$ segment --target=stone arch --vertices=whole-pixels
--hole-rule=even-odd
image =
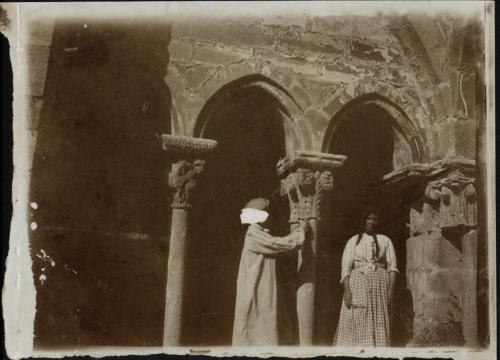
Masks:
[[[352,110],[359,106],[373,104],[383,109],[393,117],[393,127],[409,146],[411,150],[411,160],[416,163],[425,162],[428,158],[424,138],[420,130],[428,121],[427,117],[420,108],[418,100],[410,96],[406,96],[387,85],[374,83],[358,83],[357,86],[345,88],[341,94],[336,96],[325,108],[330,109],[331,113],[331,119],[324,137],[322,147],[322,151],[328,152],[339,124]]]
[[[404,274],[406,263],[406,250],[407,218],[401,215],[401,197],[384,192],[383,176],[409,163],[421,163],[429,161],[422,130],[428,120],[418,100],[410,94],[382,84],[370,82],[365,82],[348,87],[328,105],[332,116],[323,140],[322,151],[348,155],[348,160],[336,174],[334,189],[331,194],[330,217],[324,229],[330,239],[325,251],[327,258],[323,267],[328,290],[324,290],[336,310],[340,308],[341,298],[335,294],[342,292],[331,279],[338,279],[337,269],[331,270],[327,265],[339,261],[346,240],[358,230],[360,214],[365,205],[375,206],[382,212],[381,231],[393,240],[402,280],[396,291],[401,307],[401,316],[409,316],[412,308],[406,290]],[[408,334],[399,322],[395,329],[392,340],[399,344],[405,342]],[[338,311],[332,315],[325,310],[324,319],[334,319]],[[333,333],[335,327],[327,324],[325,328]]]
[[[280,111],[283,116],[283,124],[285,131],[286,148],[287,152],[299,149],[310,149],[312,142],[310,138],[312,131],[309,124],[305,120],[303,110],[288,91],[278,83],[266,76],[259,74],[253,74],[251,75],[246,75],[230,82],[213,92],[210,96],[197,117],[193,133],[195,137],[204,137],[204,133],[207,125],[211,118],[213,113],[219,106],[224,101],[230,98],[235,90],[243,88],[248,88],[256,87],[262,89],[278,101],[280,105]]]
[[[184,122],[181,119],[178,113],[175,98],[172,97],[171,101],[170,112],[171,134],[176,135],[182,135],[186,133],[186,126]]]

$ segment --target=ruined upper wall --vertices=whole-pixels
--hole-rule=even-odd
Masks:
[[[223,86],[243,76],[261,74],[285,88],[298,104],[312,130],[312,149],[320,150],[330,121],[348,101],[368,93],[378,93],[403,111],[418,131],[408,136],[418,136],[425,145],[428,161],[447,156],[474,158],[474,137],[468,133],[474,129],[473,112],[464,113],[465,105],[469,109],[474,108],[474,74],[458,75],[463,84],[457,82],[448,65],[438,62],[442,58],[454,64],[463,62],[463,55],[457,55],[456,48],[463,46],[455,32],[465,32],[463,22],[452,19],[453,26],[442,32],[444,20],[416,17],[407,18],[347,16],[311,17],[304,16],[295,18],[274,17],[262,18],[188,19],[173,21],[171,42],[169,46],[170,60],[166,81],[172,92],[174,108],[177,120],[173,127],[174,132],[194,135],[195,124],[206,101]]]

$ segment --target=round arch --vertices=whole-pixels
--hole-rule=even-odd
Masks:
[[[285,134],[286,148],[287,152],[299,149],[310,149],[311,145],[310,135],[312,131],[309,124],[305,120],[303,111],[300,106],[293,98],[291,94],[279,84],[267,77],[260,74],[253,74],[244,76],[228,83],[220,88],[211,95],[201,110],[197,118],[194,129],[194,137],[204,137],[205,132],[214,112],[226,101],[230,101],[233,94],[239,89],[247,89],[258,88],[263,90],[277,100],[279,104],[279,110],[282,115]]]

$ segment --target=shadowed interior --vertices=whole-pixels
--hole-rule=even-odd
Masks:
[[[189,260],[186,303],[185,343],[204,345],[230,345],[233,325],[237,275],[245,230],[247,226],[240,223],[239,214],[244,205],[253,197],[266,197],[279,188],[279,180],[276,171],[276,162],[285,155],[285,144],[283,120],[279,102],[265,90],[255,86],[223,88],[211,103],[212,108],[208,109],[209,119],[199,119],[205,122],[203,137],[218,140],[218,146],[214,155],[208,160],[202,179],[199,183],[197,202],[193,209],[193,241],[189,249],[188,262]]]
[[[343,291],[340,281],[341,261],[344,248],[348,239],[359,231],[362,211],[367,206],[375,206],[381,211],[380,232],[389,236],[393,240],[398,256],[398,268],[404,272],[404,244],[405,234],[389,234],[385,225],[387,221],[380,195],[382,190],[382,177],[393,169],[395,134],[392,116],[376,104],[362,103],[353,105],[334,120],[337,124],[328,149],[330,153],[346,155],[348,158],[343,167],[336,172],[334,178],[334,189],[331,195],[331,207],[326,219],[321,247],[319,253],[317,312],[317,340],[320,344],[331,345],[338,321]],[[404,275],[399,278],[399,286]],[[397,225],[402,225],[400,220]]]

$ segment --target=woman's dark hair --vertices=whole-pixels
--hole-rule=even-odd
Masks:
[[[361,239],[365,229],[366,221],[366,220],[369,216],[373,214],[377,215],[377,219],[379,216],[379,212],[376,208],[370,207],[366,207],[363,212],[362,220],[360,226],[357,240],[356,245],[358,245]],[[376,234],[372,234],[373,237],[375,241],[376,250],[376,254],[378,257],[379,251],[379,245],[378,240]]]

